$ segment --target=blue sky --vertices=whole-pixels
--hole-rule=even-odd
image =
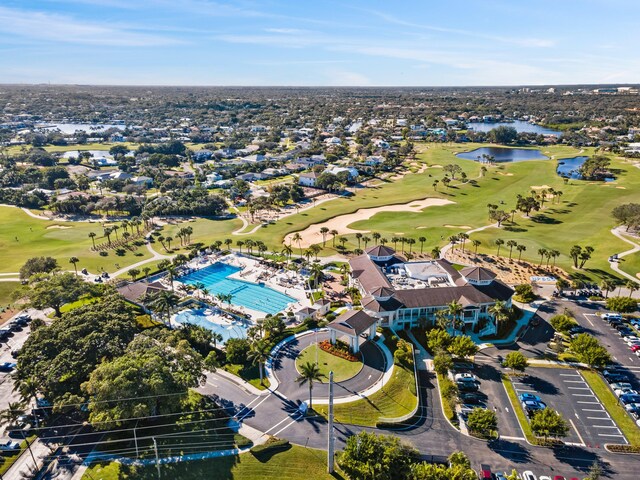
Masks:
[[[457,0],[395,0],[313,1],[305,0],[221,1],[213,0],[1,0],[0,5],[0,83],[76,83],[170,85],[336,85],[413,86],[555,84],[586,83],[640,83],[639,29],[640,7],[638,0]]]

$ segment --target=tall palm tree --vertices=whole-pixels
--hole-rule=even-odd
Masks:
[[[515,246],[516,248],[518,244],[517,243],[515,240],[508,240],[506,243],[506,244],[509,248],[509,260],[513,259],[512,258],[512,251]]]
[[[372,235],[372,237],[376,243],[376,245],[377,245],[380,238],[381,238],[381,234],[378,232],[373,232]]]
[[[95,249],[95,240],[96,234],[95,232],[91,232],[87,235],[91,238],[92,242],[93,249]]]
[[[472,239],[472,244],[474,247],[474,253],[477,254],[477,250],[480,245],[481,245],[481,241],[474,239],[473,241]]]
[[[214,348],[217,348],[217,344],[218,342],[222,342],[224,338],[223,337],[220,333],[216,332],[213,332],[212,335],[212,340],[214,344]]]
[[[497,249],[497,255],[499,258],[500,247],[506,242],[502,239],[496,239],[495,244],[496,244],[498,248]]]
[[[461,318],[460,317],[464,309],[461,304],[454,300],[448,304],[447,308],[447,312],[451,317],[451,323],[453,331],[453,335],[455,336],[456,328],[460,322]]]
[[[608,298],[608,294],[609,294],[611,290],[615,289],[616,283],[613,281],[608,279],[604,279],[601,284],[601,289],[605,291],[605,298]]]
[[[441,251],[440,247],[436,246],[431,250],[431,254],[432,258],[436,259],[440,258],[441,252]]]
[[[468,238],[469,240],[469,235],[463,232],[458,234],[458,239],[462,240],[462,252],[464,252],[465,247],[465,243]]]
[[[162,291],[157,293],[151,303],[151,306],[162,314],[166,314],[167,324],[169,324],[170,318],[173,308],[177,305],[178,301],[178,297],[172,292],[166,291]]]
[[[629,294],[628,297],[631,298],[632,294],[640,288],[636,282],[632,280],[627,280],[625,284],[625,287],[629,290]]]
[[[521,257],[523,252],[526,251],[526,246],[521,244],[518,244],[516,247],[519,253],[518,259],[519,263],[521,261]]]
[[[538,249],[538,253],[541,257],[541,259],[539,263],[539,265],[540,267],[543,261],[543,260],[547,253],[547,249],[543,248],[539,248],[541,249]]]
[[[270,356],[270,345],[263,340],[258,340],[252,343],[248,354],[248,358],[254,365],[258,365],[260,381],[260,385],[264,385],[263,377],[263,373],[264,365]]]
[[[501,323],[506,320],[507,316],[507,310],[506,305],[504,301],[497,300],[488,310],[488,313],[492,315],[496,324],[497,329]]]
[[[290,245],[285,244],[282,250],[282,252],[287,258],[287,262],[289,262],[293,251]]]
[[[293,242],[297,242],[298,246],[300,250],[300,256],[303,256],[303,251],[301,245],[302,237],[300,233],[301,232],[297,232],[293,235],[292,240]]]
[[[323,240],[323,247],[327,246],[326,245],[326,236],[329,232],[329,228],[327,227],[321,227],[320,230]]]
[[[423,250],[424,244],[426,241],[426,237],[422,236],[418,238],[418,240],[420,243],[420,253],[423,254]]]
[[[151,272],[151,268],[147,266],[145,266],[142,270],[145,276],[145,278],[147,281],[148,282],[149,273]]]
[[[337,236],[339,232],[337,230],[333,229],[329,231],[329,234],[332,235],[333,248],[335,248],[335,242],[336,236]]]
[[[0,424],[4,425],[8,425],[15,424],[20,416],[25,415],[25,409],[23,404],[19,402],[9,402],[7,408],[1,411],[0,412]],[[23,437],[35,466],[38,468],[38,464],[31,449],[31,445],[24,431],[20,433],[22,433]]]
[[[72,263],[74,266],[75,273],[77,276],[77,264],[79,261],[79,259],[77,257],[73,256],[69,259],[69,263]]]
[[[236,243],[239,249],[239,252],[242,253],[242,248],[245,244],[245,242],[241,240],[238,240]]]
[[[307,362],[300,366],[300,374],[296,380],[299,385],[303,385],[308,383],[309,389],[309,410],[312,410],[312,390],[314,381],[320,381],[326,376],[321,373],[319,367],[315,363]]]

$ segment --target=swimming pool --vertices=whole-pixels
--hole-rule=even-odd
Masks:
[[[202,283],[210,294],[232,294],[231,303],[250,309],[270,314],[275,314],[285,309],[289,303],[296,303],[295,299],[291,297],[266,286],[245,281],[226,278],[241,269],[224,263],[218,262],[209,266],[181,277],[180,281],[192,285]]]
[[[204,309],[192,309],[178,313],[174,318],[175,322],[182,324],[189,324],[198,325],[221,335],[222,340],[216,343],[224,345],[230,338],[247,338],[247,325],[237,320],[232,321],[220,319],[211,315],[207,315]]]

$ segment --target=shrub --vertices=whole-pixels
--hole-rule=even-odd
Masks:
[[[290,446],[290,442],[285,439],[279,439],[275,437],[270,437],[264,444],[255,446],[250,449],[250,452],[255,455],[265,454],[265,453],[279,450],[288,449]]]
[[[606,299],[606,308],[615,312],[622,313],[630,313],[636,310],[638,303],[635,299],[627,297],[611,297]]]
[[[249,352],[250,348],[249,341],[246,339],[242,339],[232,338],[227,341],[225,345],[226,359],[228,363],[237,364],[243,364],[247,362],[247,356]]]
[[[361,355],[360,353],[355,354],[351,353],[347,344],[338,340],[335,344],[331,344],[330,340],[325,340],[319,343],[320,349],[340,358],[353,362],[360,361]]]
[[[530,302],[536,299],[537,297],[533,290],[532,286],[529,284],[523,284],[515,286],[515,296],[517,297],[517,301],[520,301],[526,303]]]
[[[568,315],[564,314],[560,314],[552,317],[549,321],[550,325],[558,332],[566,333],[573,327],[577,325],[575,319]]]

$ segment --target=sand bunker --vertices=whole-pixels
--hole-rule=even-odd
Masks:
[[[57,225],[49,225],[51,226],[47,226],[46,229],[68,229],[73,228],[69,226]]]
[[[357,230],[347,227],[354,222],[371,219],[375,214],[385,212],[412,212],[417,213],[430,206],[441,206],[455,203],[445,199],[433,198],[428,198],[418,201],[412,201],[405,204],[390,205],[379,207],[360,209],[353,213],[335,217],[325,222],[311,225],[304,230],[299,232],[302,238],[299,247],[306,248],[313,244],[321,243],[323,239],[319,229],[325,227],[331,230],[336,230],[339,235],[351,234],[359,232],[365,233],[371,230]],[[292,238],[294,234],[288,234],[285,238],[285,243],[292,243],[297,247],[299,242],[292,242]],[[325,236],[331,246],[332,236],[330,235]]]
[[[471,229],[471,227],[466,225],[452,225],[446,224],[442,226],[446,228],[454,228],[458,229],[467,230]]]
[[[508,173],[498,172],[497,171],[498,175],[507,176],[511,176],[515,175],[512,173]]]
[[[533,191],[534,190],[548,189],[553,188],[547,185],[543,185],[539,186],[532,186],[530,187]]]
[[[626,187],[622,186],[616,186],[617,189],[626,189]]]

